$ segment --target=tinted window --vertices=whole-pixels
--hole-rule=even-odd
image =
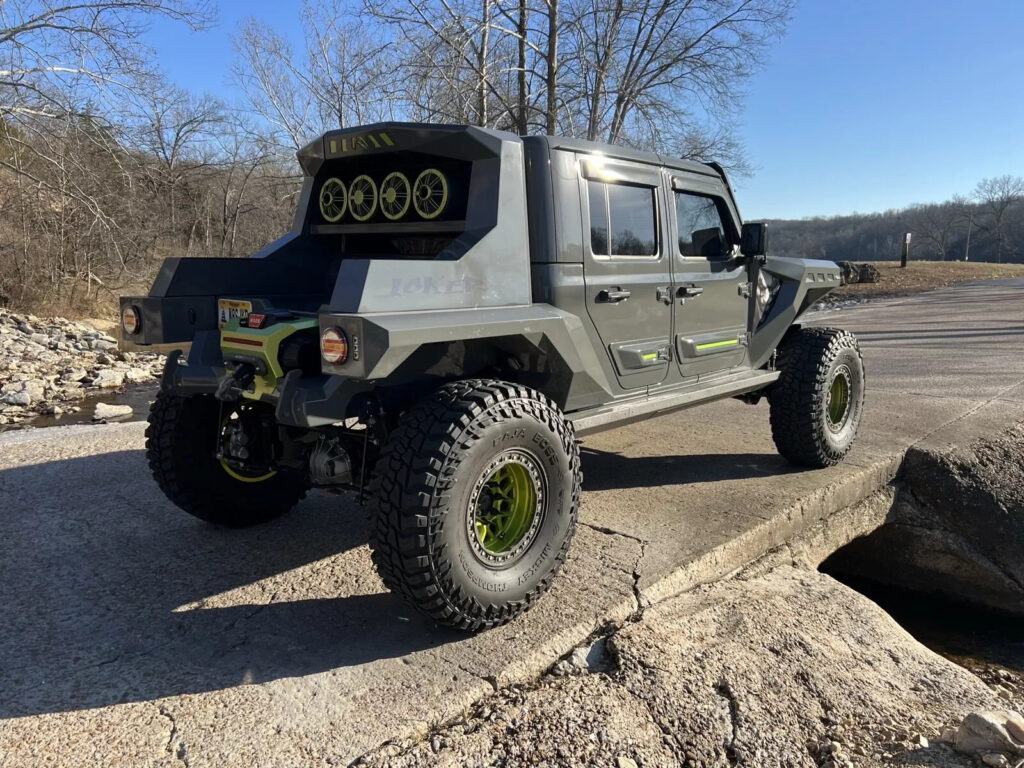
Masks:
[[[714,198],[705,196],[681,192],[677,192],[675,196],[680,255],[713,258],[725,256],[729,246],[719,209]]]
[[[588,184],[591,222],[591,244],[593,252],[598,255],[625,256],[652,256],[657,254],[656,220],[656,201],[654,188],[619,184],[609,184],[590,180]]]

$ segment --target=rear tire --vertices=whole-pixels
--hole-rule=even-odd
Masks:
[[[160,392],[151,406],[146,433],[146,456],[154,478],[167,498],[187,513],[213,524],[229,527],[245,527],[267,522],[287,512],[304,497],[308,487],[305,477],[297,473],[281,471],[247,477],[221,463],[217,456],[221,410],[218,400],[208,395],[181,397]]]
[[[834,465],[843,459],[853,445],[862,415],[865,392],[864,367],[856,337],[847,331],[829,328],[802,328],[786,336],[778,350],[777,365],[782,375],[768,392],[772,433],[778,452],[794,465],[819,468]]]
[[[571,424],[548,398],[525,387],[493,380],[470,380],[448,384],[423,399],[402,417],[376,464],[370,492],[376,506],[371,545],[374,563],[386,586],[435,622],[473,632],[505,623],[530,607],[547,589],[565,559],[576,524],[582,479],[579,451]]]

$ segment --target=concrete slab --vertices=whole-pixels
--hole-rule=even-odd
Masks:
[[[253,531],[218,531],[186,517],[162,497],[145,470],[141,425],[108,425],[0,435],[0,764],[107,765],[306,765],[349,761],[388,738],[422,732],[502,684],[530,679],[606,621],[621,622],[638,608],[740,567],[883,487],[893,478],[909,445],[961,440],[1024,416],[1024,290],[1019,282],[954,289],[817,316],[814,321],[841,324],[861,334],[869,378],[869,402],[861,439],[848,460],[838,467],[814,472],[792,470],[773,450],[765,406],[728,401],[587,438],[582,523],[565,570],[539,606],[513,625],[473,638],[433,628],[384,591],[368,562],[366,514],[347,498],[314,493],[290,516]]]

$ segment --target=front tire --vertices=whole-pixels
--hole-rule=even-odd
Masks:
[[[370,491],[377,508],[371,543],[374,563],[386,586],[436,623],[474,632],[506,623],[531,606],[545,592],[564,561],[576,526],[582,477],[579,452],[571,424],[548,398],[525,387],[493,380],[471,380],[447,384],[417,403],[400,421],[377,462]]]
[[[234,528],[246,527],[267,522],[287,512],[304,497],[308,486],[305,478],[296,472],[265,471],[244,473],[217,458],[218,442],[225,413],[230,413],[231,405],[221,409],[219,401],[209,395],[182,397],[160,392],[151,406],[146,433],[146,456],[155,480],[168,499],[184,511],[209,523]]]
[[[845,457],[853,445],[863,412],[865,389],[864,365],[856,338],[851,332],[831,328],[802,328],[786,336],[778,350],[777,365],[782,375],[768,392],[773,439],[780,454],[795,465],[818,468],[835,465]]]

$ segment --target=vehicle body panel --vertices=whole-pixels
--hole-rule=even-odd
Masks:
[[[291,231],[247,259],[167,259],[147,296],[122,297],[122,307],[137,306],[143,321],[137,334],[125,340],[127,346],[191,342],[187,363],[177,354],[169,362],[162,386],[181,393],[217,393],[219,383],[239,370],[246,344],[224,343],[217,321],[217,299],[240,299],[266,311],[285,310],[304,334],[341,327],[350,341],[350,359],[334,367],[321,359],[319,371],[287,369],[268,351],[267,372],[246,396],[272,404],[282,426],[316,429],[360,414],[370,398],[400,410],[425,391],[453,378],[488,376],[518,381],[543,392],[588,431],[710,399],[759,391],[774,381],[771,354],[800,313],[840,282],[833,263],[770,256],[763,262],[739,253],[740,220],[732,192],[720,168],[617,147],[554,137],[527,137],[473,127],[386,123],[326,133],[298,153],[305,177]],[[397,168],[408,179],[435,166],[448,174],[447,207],[435,220],[414,218],[327,221],[319,200],[329,178],[354,186],[359,173],[380,181]],[[611,200],[633,199],[618,187],[652,191],[656,253],[596,253],[592,239],[591,182],[608,185],[604,218],[609,239],[618,231]],[[675,246],[680,236],[673,196],[681,190],[715,197],[721,214],[724,248],[718,258],[683,256]],[[760,269],[778,279],[776,294],[761,318],[753,294]],[[235,338],[252,332],[234,320],[230,330]]]

